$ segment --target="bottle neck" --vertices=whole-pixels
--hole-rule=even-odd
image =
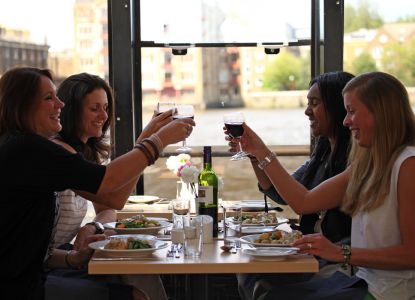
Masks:
[[[204,168],[207,169],[211,169],[212,167],[212,162],[211,151],[209,151],[205,150],[204,153]]]

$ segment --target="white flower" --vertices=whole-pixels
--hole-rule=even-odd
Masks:
[[[199,174],[199,170],[194,166],[185,165],[181,170],[181,178],[183,182],[188,183],[197,183],[198,181]]]
[[[186,154],[180,154],[176,156],[171,156],[166,160],[166,164],[167,168],[175,173],[177,173],[178,169],[182,166],[189,162],[190,162],[190,155]]]

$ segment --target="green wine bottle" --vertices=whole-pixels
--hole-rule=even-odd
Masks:
[[[197,199],[198,205],[198,215],[210,215],[213,219],[213,237],[218,237],[218,178],[212,168],[211,146],[205,146],[203,151],[204,153],[204,162],[203,169],[199,175],[198,188],[198,195]]]

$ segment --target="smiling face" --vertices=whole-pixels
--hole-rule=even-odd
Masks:
[[[52,81],[46,76],[41,76],[40,80],[39,89],[31,115],[30,120],[31,127],[34,132],[44,137],[49,138],[57,134],[62,128],[60,121],[60,116],[61,110],[64,106],[64,104],[56,95],[56,88]]]
[[[374,115],[368,110],[367,106],[363,104],[356,93],[352,91],[344,93],[344,100],[345,106],[347,113],[345,118],[343,124],[350,129],[353,137],[357,142],[359,146],[364,147],[370,147],[372,144],[374,136],[375,122]]]
[[[104,89],[96,89],[85,96],[82,106],[82,124],[80,130],[80,138],[85,144],[89,138],[94,137],[99,138],[103,135],[102,129],[105,122],[108,118],[108,102],[107,95]]]
[[[307,95],[308,100],[308,104],[306,109],[305,114],[309,117],[310,123],[311,134],[315,137],[322,136],[330,138],[332,134],[332,132],[329,119],[327,115],[323,99],[322,99],[319,88],[317,82],[311,86]]]

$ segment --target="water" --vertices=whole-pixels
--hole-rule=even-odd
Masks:
[[[304,114],[304,108],[280,109],[259,109],[243,108],[237,110],[243,112],[246,122],[263,140],[267,145],[304,145],[310,143],[310,137],[309,120]],[[218,146],[219,145],[228,145],[224,138],[223,129],[224,126],[223,115],[233,111],[229,109],[211,109],[209,110],[195,111],[195,119],[196,125],[191,136],[187,140],[187,145],[193,145],[197,146],[208,145]],[[146,113],[143,117],[144,124],[147,124],[151,117],[151,113]]]

